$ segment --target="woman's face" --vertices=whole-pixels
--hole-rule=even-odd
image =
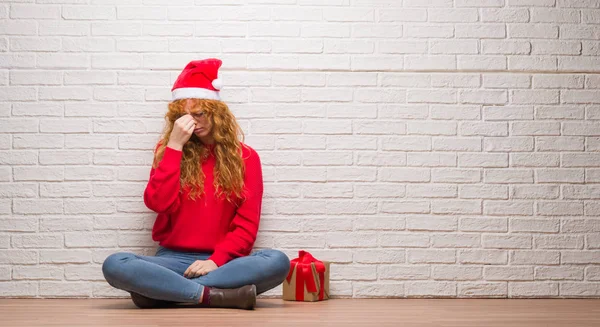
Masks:
[[[212,122],[203,111],[197,111],[195,112],[191,111],[193,107],[193,103],[190,99],[186,99],[184,106],[184,111],[192,116],[196,123],[194,133],[203,143],[208,144],[213,143],[212,134]]]

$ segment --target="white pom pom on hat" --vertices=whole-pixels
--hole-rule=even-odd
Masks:
[[[221,100],[219,91],[223,86],[222,79],[218,78],[218,70],[222,64],[221,59],[211,58],[189,62],[179,75],[172,88],[172,100],[188,98],[210,99]]]
[[[212,83],[213,87],[218,90],[221,90],[223,86],[223,84],[222,79],[218,78],[212,81]]]

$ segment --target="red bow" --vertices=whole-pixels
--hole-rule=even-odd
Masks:
[[[286,279],[288,283],[290,282],[295,268],[296,270],[296,301],[304,301],[304,288],[305,282],[307,291],[313,293],[319,292],[319,300],[323,300],[324,296],[324,275],[326,268],[322,261],[317,260],[308,252],[300,250],[299,253],[299,257],[291,261],[291,268]],[[314,265],[315,269],[319,276],[319,289],[317,289],[316,280],[315,275],[314,277],[312,267]]]

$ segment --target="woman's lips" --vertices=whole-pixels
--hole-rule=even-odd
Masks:
[[[195,131],[196,133],[201,131],[204,129],[202,128],[201,128],[194,129],[194,133]]]

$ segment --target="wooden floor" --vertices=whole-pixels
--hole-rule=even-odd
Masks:
[[[288,302],[270,299],[258,299],[257,310],[213,309],[186,307],[144,310],[136,308],[129,299],[0,299],[0,326],[146,326],[188,327],[193,326],[279,326],[443,326],[500,326],[504,327],[531,326],[600,326],[600,299],[363,299],[359,300],[337,299],[314,303]]]

